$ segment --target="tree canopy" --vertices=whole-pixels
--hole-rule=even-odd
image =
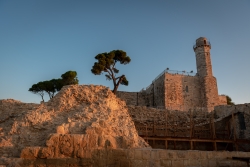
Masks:
[[[44,101],[44,93],[47,93],[49,96],[51,100],[57,92],[60,91],[63,86],[67,85],[78,84],[77,73],[76,71],[69,71],[61,75],[61,78],[38,82],[37,84],[33,84],[31,88],[29,88],[29,91],[35,94],[37,94],[41,96],[42,97],[42,101]]]
[[[48,81],[44,81],[42,82],[44,85],[44,90],[49,96],[51,100],[54,96],[56,92],[60,91],[63,86],[62,79],[58,78],[60,79],[53,79]]]
[[[111,80],[113,81],[114,89],[113,87],[113,92],[115,95],[120,84],[127,86],[129,82],[124,74],[121,75],[117,77],[116,75],[120,72],[119,71],[116,67],[117,63],[118,62],[125,65],[129,63],[131,60],[129,56],[127,56],[126,52],[125,52],[121,50],[114,50],[108,53],[104,52],[105,53],[101,53],[95,56],[96,61],[97,60],[92,67],[91,72],[96,75],[101,75],[103,71],[104,72],[106,73],[105,75],[107,80]]]
[[[43,82],[38,82],[37,84],[33,84],[31,88],[29,88],[29,91],[34,92],[32,93],[37,94],[41,96],[43,103],[44,101],[44,96],[45,88]]]
[[[232,97],[230,97],[227,95],[225,95],[227,100],[227,105],[235,105],[234,101],[233,103],[231,98]]]
[[[79,80],[78,82],[77,73],[76,71],[69,71],[61,75],[63,85],[67,85],[78,84]]]

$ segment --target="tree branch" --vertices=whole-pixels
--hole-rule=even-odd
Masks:
[[[109,68],[111,67],[107,68],[111,73],[111,75],[113,82],[114,86],[116,86],[116,81],[115,83],[116,80],[113,72],[112,69]]]
[[[120,78],[119,79],[115,86],[113,90],[113,93],[116,94],[118,87],[124,78],[126,76],[124,75],[121,76],[116,79]]]
[[[122,77],[120,76],[116,78],[114,79],[116,80],[120,78]]]
[[[105,67],[106,70],[111,77],[112,77],[112,75],[109,71],[109,69]]]
[[[117,60],[115,60],[113,66],[112,64],[112,68],[114,68],[116,64]]]

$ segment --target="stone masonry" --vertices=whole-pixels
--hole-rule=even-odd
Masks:
[[[234,152],[222,151],[218,152],[210,151],[181,151],[171,150],[149,149],[110,149],[88,150],[83,154],[77,158],[73,157],[63,158],[57,158],[47,159],[35,158],[40,156],[38,151],[36,150],[40,148],[27,148],[22,152],[21,159],[16,159],[16,163],[11,164],[13,165],[20,166],[26,166],[33,167],[37,166],[58,167],[69,167],[73,166],[86,167],[84,166],[93,167],[104,167],[108,166],[113,167],[192,167],[196,166],[203,167],[246,167],[248,166],[247,162],[242,161],[238,160],[234,160],[233,157],[250,157],[250,152]]]
[[[117,96],[122,99],[125,100],[128,105],[135,105],[146,106],[184,111],[188,111],[190,109],[200,108],[204,108],[208,111],[212,111],[215,106],[222,105],[226,105],[226,96],[222,96],[218,95],[218,91],[216,78],[213,75],[210,54],[211,44],[205,37],[201,37],[196,40],[196,43],[193,47],[196,56],[197,74],[187,73],[185,71],[181,72],[174,72],[167,69],[162,72],[146,89],[139,92],[118,92]]]
[[[250,139],[250,103],[246,103],[246,104],[235,105],[233,106],[229,105],[225,106],[225,105],[215,107],[214,112],[215,116],[218,118],[217,120],[223,123],[223,121],[222,120],[227,118],[230,120],[226,122],[230,125],[231,130],[232,130],[234,125],[236,130],[235,132],[238,139]],[[232,122],[232,115],[233,113],[235,122],[233,125]],[[221,127],[226,127],[228,125],[226,124],[222,124]],[[249,144],[247,147],[250,148]],[[219,128],[221,128],[220,127],[216,127]]]

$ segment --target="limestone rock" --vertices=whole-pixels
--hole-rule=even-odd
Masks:
[[[115,96],[107,87],[90,85],[72,85],[63,87],[61,91],[50,101],[42,104],[24,103],[12,99],[4,100],[0,100],[0,157],[19,157],[22,149],[22,157],[30,158],[61,157],[79,157],[85,151],[82,149],[113,148],[140,148],[149,146],[143,139],[139,137],[132,120],[128,112],[126,104]]]

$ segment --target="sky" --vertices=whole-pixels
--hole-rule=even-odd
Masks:
[[[210,40],[212,46],[211,51],[211,56],[213,71],[213,75],[217,78],[217,82],[219,94],[229,95],[236,104],[250,103],[250,16],[250,0],[244,0],[212,0],[208,1],[192,0],[95,0],[89,1],[85,0],[21,0],[0,0],[0,99],[13,99],[31,103],[40,103],[41,97],[28,91],[31,86],[38,82],[58,78],[68,70],[76,71],[80,84],[86,84],[103,85],[112,88],[112,82],[106,80],[105,75],[92,75],[91,69],[95,61],[94,57],[99,53],[108,52],[119,49],[125,51],[132,61],[126,65],[116,65],[121,74],[125,74],[129,82],[128,86],[120,85],[119,90],[135,92],[150,85],[157,75],[167,68],[171,70],[188,71],[196,71],[195,53],[192,48],[197,38],[204,37]],[[46,95],[45,100],[50,99]]]

